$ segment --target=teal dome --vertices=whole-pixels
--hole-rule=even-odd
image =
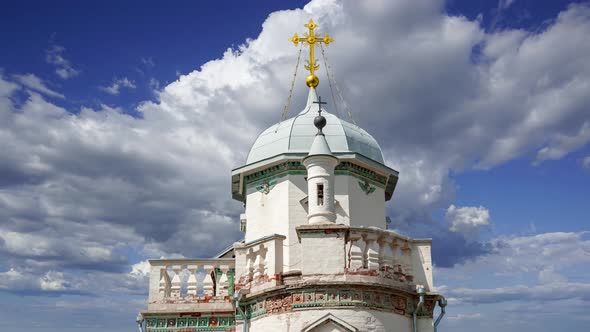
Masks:
[[[260,134],[254,143],[248,155],[246,164],[251,164],[278,155],[288,153],[308,153],[318,129],[314,126],[314,119],[318,114],[318,104],[312,103],[318,99],[315,90],[311,89],[306,108],[296,116],[276,124],[270,127]],[[363,129],[355,125],[340,119],[334,115],[327,112],[322,107],[322,115],[326,118],[327,123],[323,131],[332,153],[337,156],[341,154],[358,153],[384,165],[384,161],[381,148],[375,139]]]

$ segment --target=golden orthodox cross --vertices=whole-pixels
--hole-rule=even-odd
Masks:
[[[307,33],[305,33],[304,37],[299,37],[296,32],[293,37],[288,40],[292,41],[297,47],[299,43],[308,43],[310,50],[310,57],[307,65],[305,65],[305,68],[310,71],[310,75],[306,79],[306,84],[311,88],[315,88],[319,83],[319,78],[315,75],[315,71],[320,67],[316,63],[314,52],[314,47],[316,43],[323,43],[326,45],[334,41],[330,36],[326,33],[323,38],[318,38],[315,34],[313,30],[319,26],[314,23],[311,18],[308,23],[304,25],[310,31]]]

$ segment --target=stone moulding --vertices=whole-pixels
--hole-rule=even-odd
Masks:
[[[293,174],[306,175],[306,170],[301,161],[308,153],[288,153],[286,154],[278,155],[271,158],[237,168],[232,170],[232,198],[239,201],[245,202],[246,198],[246,188],[251,183],[259,181],[265,178],[282,177],[289,173]],[[391,199],[397,183],[399,173],[383,164],[357,153],[335,153],[341,162],[336,168],[335,175],[353,175],[363,181],[367,180],[385,189],[385,200],[387,201]]]
[[[250,318],[273,314],[278,314],[302,310],[308,310],[316,308],[332,308],[355,307],[378,310],[393,313],[404,316],[411,316],[414,306],[414,302],[418,302],[418,297],[414,294],[407,293],[400,291],[386,290],[368,287],[347,285],[346,287],[339,288],[335,287],[331,288],[305,288],[283,289],[264,297],[260,296],[246,302],[246,315]],[[428,294],[423,308],[417,316],[432,318],[435,302],[439,296],[435,294]]]
[[[307,173],[304,165],[298,161],[289,161],[284,163],[270,167],[266,169],[250,174],[244,176],[244,181],[247,186],[255,185],[260,186],[266,183],[288,175],[306,175]],[[335,169],[335,175],[348,175],[353,176],[360,180],[367,182],[384,189],[388,178],[373,171],[350,162],[342,161]]]

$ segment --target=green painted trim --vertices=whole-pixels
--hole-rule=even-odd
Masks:
[[[228,271],[228,273],[229,291],[228,293],[230,297],[234,295],[235,280],[234,282],[235,276],[235,269],[233,269],[233,268]]]
[[[184,331],[226,331],[235,327],[236,320],[234,315],[210,315],[212,316],[190,317],[171,317],[146,318],[146,332],[164,332],[177,331],[181,329]],[[210,326],[212,322],[216,322],[217,326]]]
[[[301,162],[292,161],[273,166],[267,169],[244,176],[244,181],[246,188],[250,189],[252,185],[257,186],[261,186],[265,183],[269,183],[285,176],[290,175],[306,175],[307,173],[305,166]],[[367,181],[374,185],[384,189],[387,181],[387,177],[378,174],[361,166],[348,162],[341,162],[335,169],[335,175],[347,175],[352,176],[363,181]]]
[[[263,179],[267,179],[272,176],[277,176],[275,175],[289,171],[297,170],[306,172],[306,167],[300,163],[302,162],[294,161],[290,161],[277,165],[276,165],[260,171],[244,176],[244,180],[245,184],[249,184],[255,181],[258,181]]]
[[[345,170],[356,174],[362,177],[380,184],[384,185],[387,181],[387,177],[380,175],[373,171],[352,163],[350,162],[342,162],[335,167],[336,171],[340,171]]]

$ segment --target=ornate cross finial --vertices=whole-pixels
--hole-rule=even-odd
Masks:
[[[312,102],[318,104],[318,114],[319,115],[314,118],[314,124],[318,130],[318,133],[315,135],[324,135],[322,129],[325,127],[326,123],[326,119],[321,114],[322,110],[321,109],[321,105],[323,105],[327,104],[326,102],[322,102],[321,100],[321,96],[318,96],[318,101],[316,101]]]
[[[321,117],[322,108],[321,110],[321,105],[325,105],[328,103],[326,102],[322,102],[321,97],[322,96],[318,96],[318,101],[314,101],[313,103],[318,104],[319,114]]]
[[[310,57],[307,65],[305,65],[305,68],[310,71],[310,75],[306,79],[306,84],[311,88],[315,88],[319,83],[319,78],[315,74],[315,72],[320,66],[315,64],[314,47],[316,43],[323,43],[326,45],[334,41],[330,36],[326,33],[323,38],[318,38],[315,34],[313,30],[319,26],[314,23],[311,18],[308,23],[303,26],[308,28],[309,32],[305,33],[304,37],[299,37],[296,32],[293,37],[289,39],[296,45],[297,47],[299,43],[308,43],[310,50]]]

